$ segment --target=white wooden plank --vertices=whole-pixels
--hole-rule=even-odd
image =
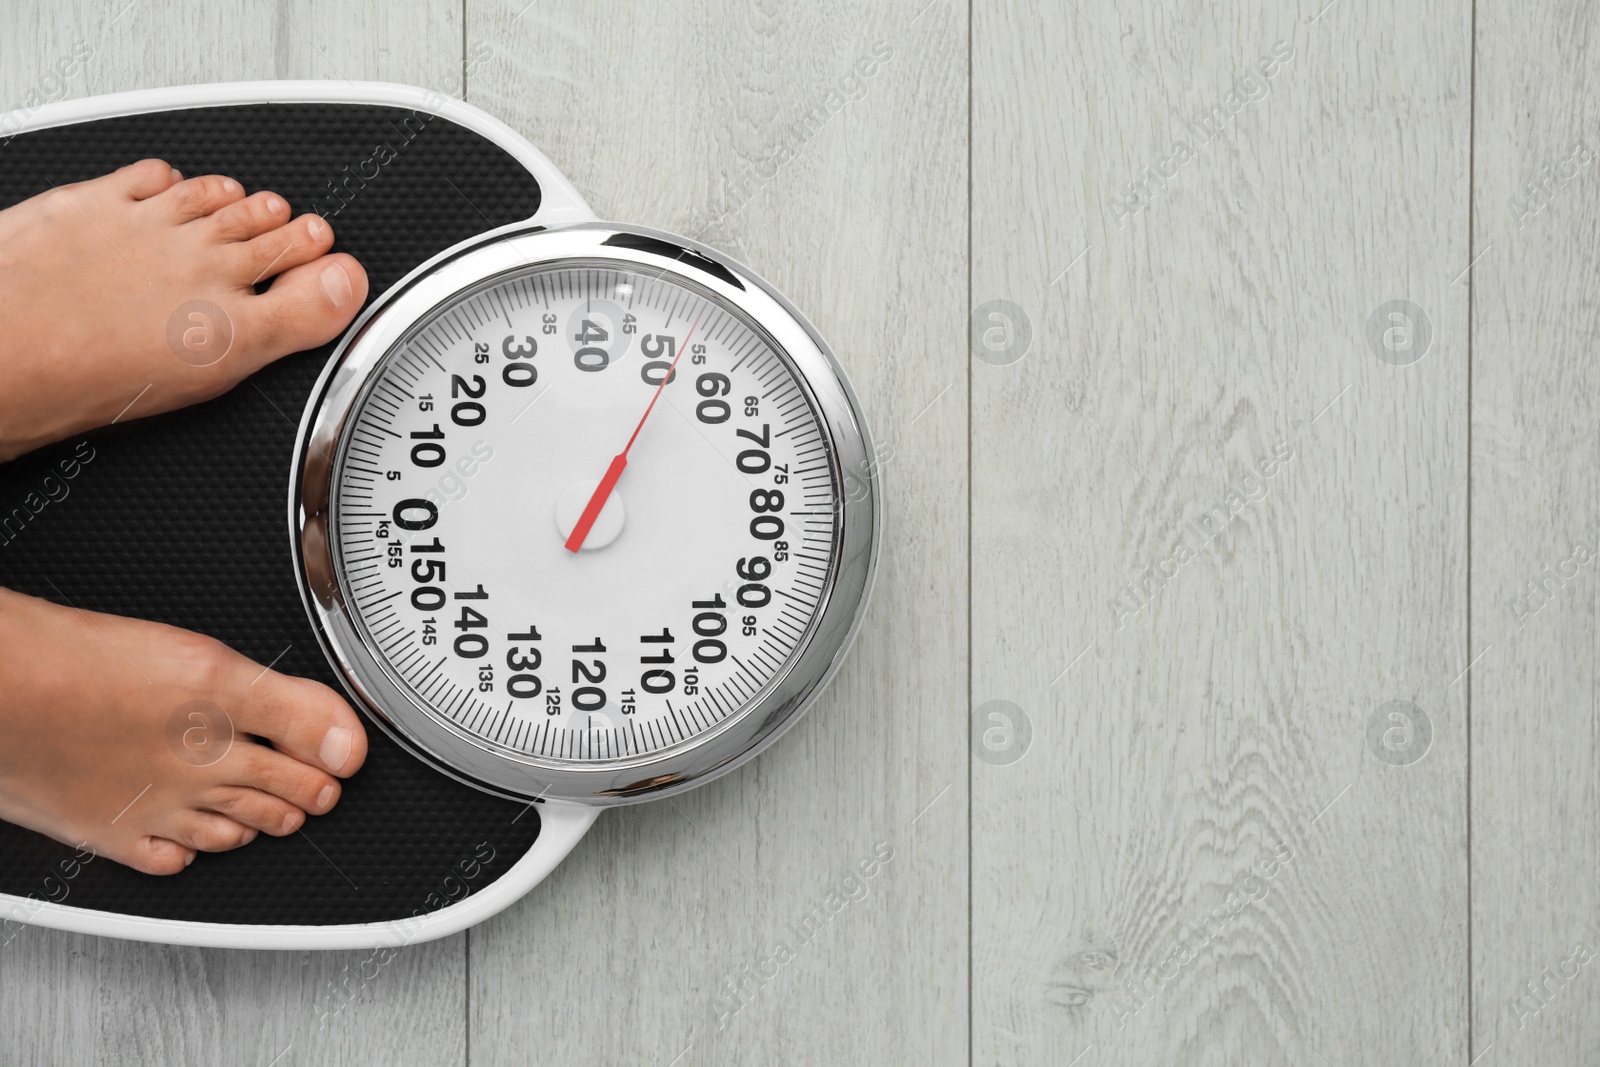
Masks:
[[[1019,363],[973,366],[973,704],[1010,700],[1031,719],[1031,747],[1016,763],[973,761],[974,1063],[1466,1063],[1465,688],[1454,683],[1466,664],[1466,288],[1450,284],[1467,263],[1470,6],[1436,2],[1129,6],[1101,0],[1044,11],[1025,3],[978,4],[973,25],[973,304],[1008,299],[1030,318],[1033,347]],[[1365,747],[1368,715],[1395,699],[1417,701],[1432,719],[1431,752],[1408,767],[1383,763]],[[1432,321],[1431,351],[1410,367],[1380,362],[1365,340],[1369,314],[1396,297],[1421,304]],[[1129,181],[1148,185],[1135,204],[1122,200]],[[1195,524],[1220,507],[1211,534]]]
[[[1600,984],[1595,963],[1600,944],[1600,815],[1597,809],[1596,650],[1600,640],[1594,553],[1600,546],[1600,501],[1593,473],[1600,390],[1593,341],[1600,317],[1596,236],[1599,225],[1600,72],[1590,44],[1600,24],[1592,5],[1553,0],[1535,5],[1480,3],[1476,23],[1475,164],[1473,303],[1472,642],[1483,654],[1472,674],[1473,1047],[1482,1064],[1513,1065],[1593,1062],[1600,1047]]]
[[[82,937],[29,928],[0,948],[0,1016],[12,1021],[0,1030],[0,1060],[10,1063],[293,1063],[322,1062],[459,1063],[465,1051],[465,937],[409,948],[381,966],[365,952],[271,954],[169,948]],[[20,0],[8,7],[0,40],[0,109],[35,106],[38,101],[165,85],[265,78],[383,79],[414,83],[459,93],[462,57],[460,4],[453,0],[333,8],[303,0],[274,3],[76,2]]]
[[[874,608],[851,662],[808,718],[755,764],[680,799],[610,812],[548,883],[471,935],[472,1063],[567,1062],[746,1063],[967,1062],[965,689],[966,373],[965,357],[966,9],[951,2],[865,6],[836,2],[755,9],[736,3],[635,7],[626,14],[572,0],[469,4],[469,53],[481,44],[495,57],[469,76],[468,100],[508,119],[566,171],[600,215],[687,233],[725,249],[783,289],[834,343],[882,443],[889,521]],[[894,856],[866,885],[866,891],[804,945],[791,929],[880,844]],[[748,968],[764,972],[735,1011],[727,986]],[[876,47],[884,58],[869,77],[845,81]],[[780,941],[794,949],[793,962],[766,965]],[[779,165],[764,162],[786,143],[793,158]]]

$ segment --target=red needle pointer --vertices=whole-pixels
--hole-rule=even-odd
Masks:
[[[574,553],[579,551],[626,467],[628,454],[666,385],[672,378],[678,361],[687,347],[699,320],[697,318],[680,344],[666,374],[653,395],[644,413],[622,451],[613,458],[607,470],[565,543],[565,548]]]

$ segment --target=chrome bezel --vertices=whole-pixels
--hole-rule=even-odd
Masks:
[[[493,794],[522,799],[564,799],[593,804],[622,804],[680,792],[732,770],[762,750],[796,722],[840,665],[866,611],[877,555],[881,508],[870,439],[856,399],[830,350],[812,327],[781,295],[743,266],[696,242],[660,231],[608,223],[584,223],[552,229],[534,226],[512,227],[475,238],[425,264],[384,294],[358,321],[335,351],[310,400],[302,422],[290,490],[290,523],[296,575],[313,628],[351,697],[400,745],[441,772]],[[610,261],[640,271],[675,275],[737,309],[762,329],[808,393],[828,439],[840,509],[836,522],[838,549],[813,623],[785,665],[743,707],[710,730],[661,752],[610,761],[564,761],[512,752],[474,738],[431,711],[362,636],[364,630],[349,608],[328,531],[333,489],[346,428],[378,367],[416,324],[463,295],[501,276],[566,261]],[[850,500],[846,485],[863,487],[860,499]]]

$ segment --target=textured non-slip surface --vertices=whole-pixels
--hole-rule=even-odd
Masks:
[[[294,579],[285,520],[288,479],[299,418],[329,349],[284,359],[215,402],[177,413],[126,424],[0,466],[0,515],[9,515],[70,454],[93,455],[71,481],[10,540],[0,533],[0,584],[77,607],[156,620],[212,635],[265,665],[337,684],[307,622]],[[0,207],[151,155],[166,159],[186,174],[223,173],[285,195],[297,213],[318,209],[333,218],[339,248],[365,265],[374,297],[424,259],[477,232],[533,215],[541,196],[535,179],[497,145],[444,119],[383,106],[276,104],[207,108],[111,119],[24,134],[0,144]],[[369,728],[370,756],[334,811],[284,839],[261,838],[237,852],[202,856],[181,876],[153,879],[101,859],[61,875],[73,849],[0,822],[0,891],[124,914],[221,923],[324,925],[401,919],[480,890],[504,873],[532,844],[540,829],[537,812],[455,783],[411,758],[376,728]]]

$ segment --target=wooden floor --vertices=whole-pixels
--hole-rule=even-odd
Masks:
[[[422,0],[343,7],[317,0],[131,1],[43,0],[10,0],[0,18],[0,107],[149,86],[261,78],[385,79],[439,88],[498,115],[542,147],[604,216],[682,232],[721,247],[779,285],[834,342],[876,429],[890,519],[874,606],[851,663],[807,720],[758,763],[679,800],[610,813],[546,884],[471,933],[409,949],[370,978],[364,953],[239,953],[151,947],[30,929],[0,950],[0,1062],[23,1064],[535,1064],[1568,1065],[1600,1061],[1600,612],[1600,352],[1600,10],[1580,0],[1308,0],[800,3]],[[790,929],[874,848],[894,858],[809,942]],[[762,975],[743,1001],[727,991],[751,971]]]

